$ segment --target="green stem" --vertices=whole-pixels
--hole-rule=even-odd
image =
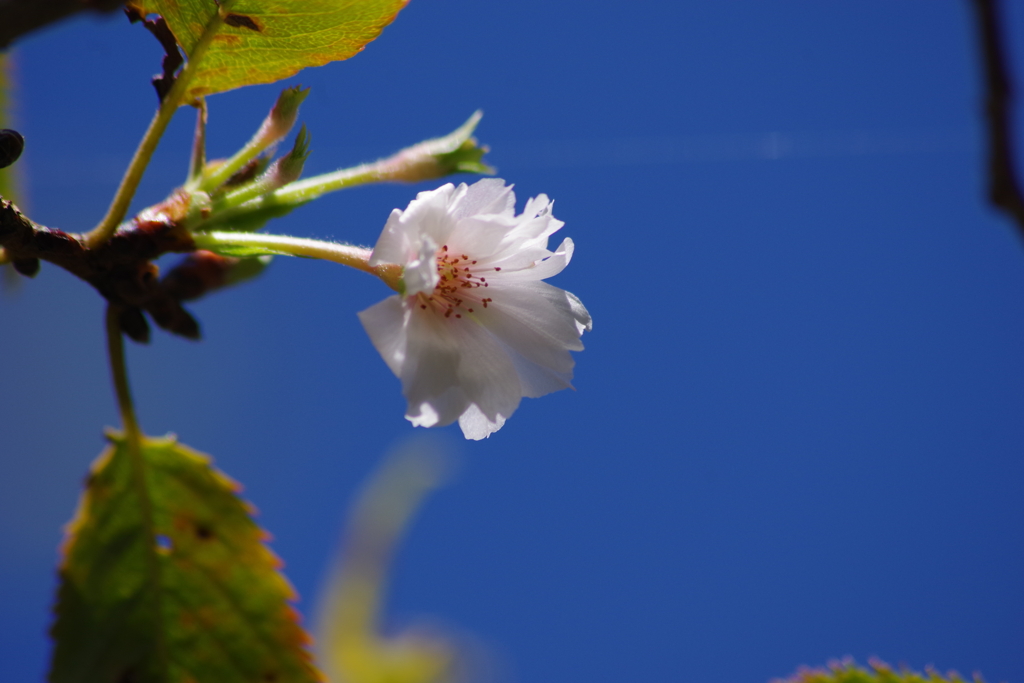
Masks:
[[[271,195],[275,203],[291,204],[304,203],[327,193],[358,185],[379,182],[417,182],[441,177],[464,169],[444,166],[443,158],[456,152],[468,144],[482,155],[485,148],[478,148],[470,138],[481,118],[483,112],[477,111],[460,127],[446,136],[425,141],[404,149],[387,158],[294,182],[279,189]],[[481,164],[477,172],[490,172],[488,168]]]
[[[383,159],[383,160],[312,177],[294,182],[272,193],[275,203],[293,204],[304,203],[327,193],[363,184],[391,181],[395,180],[395,170],[397,165],[394,158]]]
[[[191,183],[199,179],[206,164],[206,127],[208,116],[208,111],[205,98],[200,97],[197,103],[197,117],[188,177],[187,182]]]
[[[123,309],[112,304],[107,307],[106,320],[106,328],[109,354],[114,385],[118,406],[124,429],[129,441],[140,442],[141,434],[135,416],[133,403],[127,376],[120,322],[120,315]]]
[[[106,315],[106,333],[113,381],[130,461],[132,485],[138,498],[145,536],[146,558],[146,570],[149,585],[153,587],[154,603],[153,608],[157,614],[161,614],[161,571],[155,527],[153,508],[146,479],[146,463],[142,453],[142,435],[136,419],[126,368],[123,340],[120,324],[120,315],[123,309],[119,306],[108,304]],[[158,635],[158,654],[166,672],[167,653],[162,628]]]
[[[222,198],[219,210],[211,214],[209,218],[200,217],[195,223],[185,226],[190,230],[206,230],[219,224],[222,225],[240,217],[245,217],[262,210],[272,210],[276,207],[295,207],[300,206],[327,193],[363,184],[391,181],[395,180],[393,159],[386,159],[377,162],[337,171],[297,181],[258,197],[250,199],[243,193]],[[232,198],[236,201],[240,198],[246,199],[241,203],[232,205]]]
[[[278,254],[326,260],[348,266],[377,276],[396,291],[400,291],[402,270],[401,266],[390,264],[372,266],[368,263],[373,250],[362,247],[303,238],[268,234],[216,231],[192,234],[196,248],[217,251],[218,247],[231,246],[249,247],[268,250]]]
[[[223,24],[222,11],[214,13],[192,51],[187,63],[164,98],[142,139],[127,169],[119,187],[103,220],[91,231],[84,236],[83,243],[88,248],[94,248],[102,244],[112,236],[127,213],[129,206],[149,162],[167,126],[183,100],[188,87],[205,53]]]
[[[418,182],[442,177],[456,172],[493,173],[492,169],[479,160],[487,148],[477,146],[471,136],[483,113],[477,111],[463,125],[448,135],[418,143],[384,159],[296,181],[255,198],[244,192],[238,192],[221,197],[215,211],[206,218],[200,217],[185,227],[191,231],[206,230],[261,211],[286,211],[311,201],[327,193],[365,184],[387,182]]]
[[[258,130],[242,149],[229,159],[213,165],[203,167],[199,176],[190,181],[186,189],[212,193],[219,189],[235,174],[269,148],[285,137],[294,125],[298,115],[299,107],[310,91],[297,86],[284,89]]]
[[[262,136],[258,135],[250,139],[242,149],[230,158],[224,161],[211,170],[207,167],[202,168],[199,174],[190,182],[201,190],[210,192],[220,187],[248,163],[276,142],[277,140],[269,136]]]
[[[362,165],[297,181],[258,197],[250,199],[243,193],[222,198],[219,210],[213,213],[206,219],[201,218],[194,224],[186,226],[190,230],[205,230],[218,224],[228,223],[237,218],[247,216],[264,209],[271,210],[275,207],[298,207],[329,192],[363,184],[394,180],[389,159]],[[233,204],[240,199],[244,199],[243,203]]]

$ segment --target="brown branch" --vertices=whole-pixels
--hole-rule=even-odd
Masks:
[[[97,248],[91,249],[86,246],[81,236],[38,225],[29,220],[11,203],[0,199],[0,245],[18,271],[30,276],[38,270],[40,260],[52,262],[91,284],[119,311],[122,330],[135,341],[148,341],[149,329],[143,311],[160,327],[184,337],[199,338],[199,325],[181,305],[182,301],[195,298],[224,284],[234,260],[228,258],[222,263],[197,262],[194,256],[160,280],[158,268],[152,261],[163,254],[173,252],[194,252],[195,246],[190,234],[176,223],[157,214],[152,220],[134,219]],[[222,266],[219,280],[216,265]]]
[[[985,113],[988,126],[989,160],[989,198],[992,204],[1006,212],[1016,223],[1019,232],[1024,239],[1024,198],[1014,165],[1014,141],[1011,126],[1011,107],[1013,95],[1002,36],[998,0],[972,0],[976,13],[985,72],[986,88]]]
[[[184,59],[180,51],[176,40],[164,18],[160,16],[153,20],[145,18],[141,9],[134,5],[130,5],[124,11],[131,23],[142,22],[143,26],[159,41],[166,54],[161,61],[162,73],[154,76],[152,81],[158,96],[158,100],[162,102],[173,86],[178,68],[184,63]]]
[[[0,0],[0,50],[6,49],[12,42],[25,34],[84,10],[107,12],[112,11],[123,5],[126,0]]]

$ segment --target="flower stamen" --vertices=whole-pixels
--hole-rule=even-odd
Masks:
[[[471,314],[475,312],[475,308],[464,306],[467,304],[474,305],[478,302],[487,308],[492,299],[478,299],[469,292],[478,288],[490,286],[486,278],[476,274],[474,267],[478,262],[465,254],[450,254],[447,245],[443,245],[436,253],[436,265],[438,276],[438,281],[433,292],[429,294],[421,292],[417,294],[418,304],[421,310],[432,308],[443,317],[461,319],[464,313]]]

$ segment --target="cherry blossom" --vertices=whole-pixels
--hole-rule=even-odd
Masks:
[[[399,293],[358,314],[371,340],[392,371],[400,378],[407,403],[406,418],[416,426],[443,426],[458,421],[466,438],[479,440],[498,430],[517,408],[522,397],[537,397],[570,387],[574,362],[570,352],[583,350],[580,336],[593,325],[589,314],[577,296],[541,281],[563,270],[573,254],[573,242],[567,237],[554,252],[547,250],[548,237],[564,225],[552,216],[552,203],[544,194],[529,200],[522,214],[515,216],[515,194],[501,179],[484,179],[470,186],[448,184],[417,196],[404,211],[394,209],[371,255],[370,266],[395,264],[403,267]]]

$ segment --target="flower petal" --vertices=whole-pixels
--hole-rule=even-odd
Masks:
[[[459,424],[466,439],[479,440],[489,437],[494,432],[498,430],[504,425],[506,418],[500,415],[493,420],[489,419],[476,405],[471,405],[459,419]]]
[[[497,336],[531,360],[561,372],[569,371],[572,366],[556,359],[572,359],[565,351],[583,351],[580,335],[592,326],[590,315],[576,296],[542,281],[513,283],[495,290],[493,302],[484,315],[479,316],[480,321]]]
[[[359,313],[360,319],[373,344],[394,374],[401,380],[408,403],[407,418],[419,427],[449,424],[463,413],[469,401],[455,382],[456,354],[453,349],[446,352],[444,338],[438,340],[415,324],[415,311],[407,306],[399,296],[393,296]]]
[[[400,376],[405,365],[408,328],[406,324],[407,311],[398,295],[388,298],[358,313],[360,320],[372,343],[388,366],[396,376]]]
[[[468,186],[466,194],[452,211],[452,217],[457,220],[466,217],[486,214],[514,216],[515,198],[512,185],[505,186],[504,180],[496,178],[486,178],[478,181],[472,185]]]
[[[404,286],[404,294],[411,296],[420,293],[432,293],[439,280],[437,269],[436,255],[439,245],[428,235],[422,235],[415,257],[408,260],[403,271],[402,279]]]
[[[393,211],[374,250],[370,264],[394,263],[402,266],[405,291],[359,313],[372,342],[400,381],[407,404],[406,417],[414,426],[443,426],[458,420],[467,439],[482,439],[497,431],[516,410],[523,396],[535,397],[570,387],[574,362],[570,351],[582,350],[581,334],[592,327],[590,315],[576,296],[541,281],[562,271],[572,258],[574,243],[566,238],[554,253],[547,249],[548,237],[564,225],[551,214],[553,203],[543,194],[529,200],[523,213],[516,217],[514,192],[499,179],[486,179],[471,185],[447,186],[419,194],[404,211]],[[440,288],[440,269],[444,271],[446,285]]]
[[[463,413],[470,401],[464,388],[460,385],[457,372],[462,361],[458,343],[438,321],[444,320],[430,311],[424,311],[409,305],[406,299],[408,341],[405,362],[399,375],[408,404],[406,417],[417,426],[450,425]],[[432,423],[424,422],[434,416]]]
[[[454,186],[449,183],[432,191],[419,193],[404,212],[397,209],[393,210],[375,246],[370,261],[370,265],[389,263],[404,265],[419,253],[419,245],[423,235],[428,234],[437,242],[442,242],[447,236],[450,226],[445,225],[451,222],[446,220],[448,203],[455,191]],[[443,231],[443,235],[435,234]]]
[[[496,421],[498,417],[509,418],[519,405],[522,395],[518,374],[504,347],[487,329],[473,319],[462,319],[448,326],[448,332],[457,340],[460,356],[457,373],[458,383],[472,404],[476,405],[489,420]],[[436,315],[435,320],[452,322]]]
[[[570,238],[566,238],[554,253],[546,252],[547,256],[527,267],[517,268],[506,266],[497,266],[502,269],[491,277],[491,281],[502,286],[506,283],[534,281],[546,279],[559,273],[570,263],[574,250],[574,243]]]
[[[523,396],[531,398],[537,398],[556,391],[573,388],[571,383],[572,375],[571,367],[575,363],[570,360],[570,371],[560,372],[550,367],[536,363],[520,354],[514,347],[506,345],[506,350],[513,363],[519,378]]]
[[[370,265],[375,266],[384,263],[405,264],[409,256],[416,251],[411,242],[412,235],[409,234],[408,226],[401,224],[402,211],[396,208],[392,211],[384,228],[371,254]]]

